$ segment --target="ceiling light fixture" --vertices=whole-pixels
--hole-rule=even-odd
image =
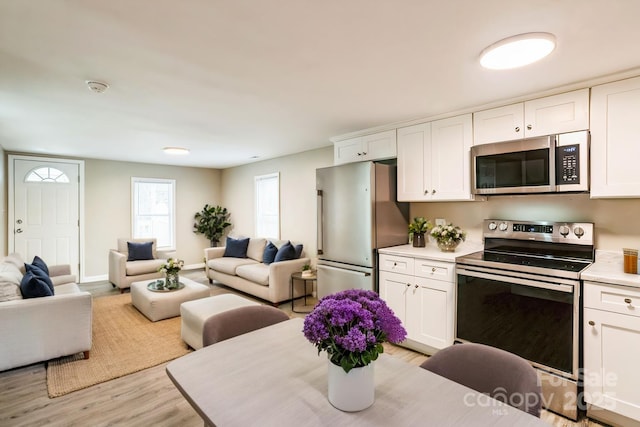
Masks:
[[[105,83],[96,81],[86,81],[86,83],[88,87],[92,92],[99,93],[104,93],[109,87],[109,85]]]
[[[498,70],[515,68],[533,63],[549,55],[555,48],[556,44],[554,34],[537,32],[535,33],[526,33],[506,38],[495,43],[483,50],[480,56],[480,63],[485,68]]]
[[[166,154],[173,155],[185,155],[189,154],[190,151],[188,149],[180,147],[167,147],[163,148],[163,150]]]

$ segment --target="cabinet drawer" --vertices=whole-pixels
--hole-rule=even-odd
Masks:
[[[410,258],[392,255],[384,254],[380,254],[379,259],[379,270],[384,271],[406,274],[413,275],[414,273],[414,259]]]
[[[640,290],[628,287],[603,285],[590,282],[585,282],[584,287],[584,306],[590,308],[598,309],[640,317]]]
[[[453,263],[441,262],[423,259],[415,259],[414,276],[450,282],[454,282],[454,270],[455,264]]]

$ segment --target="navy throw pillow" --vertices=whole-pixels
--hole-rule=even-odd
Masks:
[[[263,255],[263,262],[265,265],[269,265],[270,263],[274,262],[278,249],[272,242],[269,242],[266,246]]]
[[[31,264],[38,267],[42,270],[48,275],[50,274],[49,271],[47,264],[38,256],[36,255],[33,260]]]
[[[34,262],[34,264],[29,264],[25,263],[25,271],[31,274],[34,278],[48,286],[50,292],[50,296],[54,294],[54,287],[52,282],[48,274],[48,267],[46,272]],[[48,296],[46,295],[37,295],[40,296]]]
[[[53,294],[50,288],[46,282],[35,276],[33,272],[27,270],[23,277],[20,285],[20,289],[24,299],[31,298],[36,298],[40,297],[53,296]]]
[[[128,257],[127,261],[149,260],[153,260],[153,242],[152,241],[148,242],[127,242],[128,250]]]
[[[295,259],[295,249],[291,243],[287,242],[279,248],[274,260],[274,262],[277,262]]]
[[[225,257],[246,258],[246,255],[249,242],[249,238],[241,239],[235,239],[227,237],[224,255],[222,256]]]
[[[300,257],[302,253],[303,248],[303,244],[299,244],[294,246],[295,252],[295,259],[301,258]]]

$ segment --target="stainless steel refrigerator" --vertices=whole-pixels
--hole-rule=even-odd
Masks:
[[[396,165],[373,162],[359,162],[332,167],[316,169],[316,185],[318,201],[318,232],[317,293],[319,298],[344,289],[360,288],[378,291],[377,266],[377,249],[407,243],[408,239],[408,230],[409,204],[396,202]]]

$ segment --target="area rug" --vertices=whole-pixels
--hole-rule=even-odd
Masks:
[[[97,298],[93,302],[93,341],[89,359],[85,360],[82,353],[49,361],[47,367],[47,385],[49,397],[56,397],[97,384],[149,368],[174,359],[191,351],[180,337],[180,316],[152,323],[132,305],[129,293]]]

